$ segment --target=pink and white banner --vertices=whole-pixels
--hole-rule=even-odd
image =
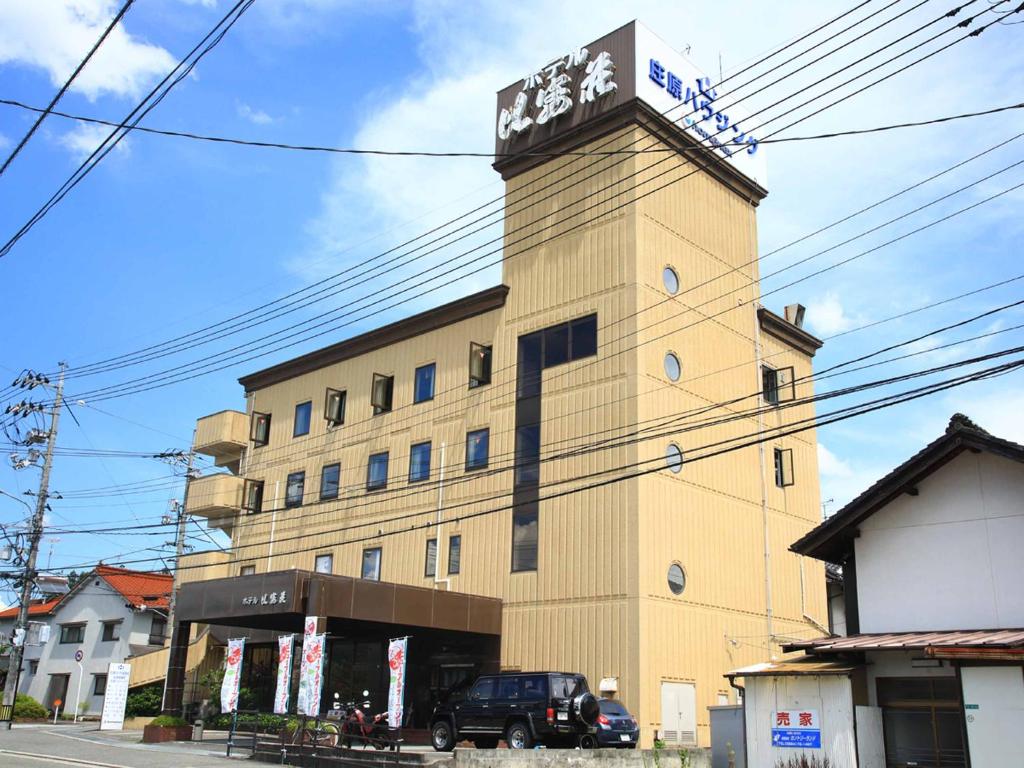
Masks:
[[[221,713],[230,713],[237,710],[245,639],[228,639],[227,654],[225,664],[225,670],[221,690]]]
[[[289,635],[278,637],[279,653],[277,676],[277,685],[274,704],[274,714],[287,714],[289,701],[293,660],[294,635]]]
[[[316,634],[317,626],[317,616],[306,616],[304,623],[304,637]]]
[[[405,678],[407,650],[407,638],[400,638],[390,641],[388,649],[388,662],[390,673],[390,679],[388,701],[388,721],[391,728],[400,728],[403,723]]]
[[[326,635],[306,634],[303,640],[299,687],[297,698],[297,713],[301,715],[314,716],[319,715],[322,684],[322,676]]]

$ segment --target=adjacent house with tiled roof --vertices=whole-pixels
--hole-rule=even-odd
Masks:
[[[828,758],[834,768],[884,768],[908,766],[1019,766],[1024,746],[1024,446],[991,434],[961,414],[953,415],[944,433],[790,546],[793,552],[842,567],[844,631],[831,637],[794,641],[783,646],[804,656],[736,670],[729,677],[745,686],[746,752],[748,768],[770,768],[779,760],[805,752]],[[814,727],[798,725],[803,718]]]
[[[64,596],[30,606],[30,620],[49,624],[49,638],[39,646],[30,644],[35,638],[30,634],[18,690],[30,695],[51,710],[58,698],[62,703],[62,710],[74,713],[77,702],[79,713],[99,714],[102,708],[108,664],[130,661],[128,657],[165,645],[167,611],[174,578],[168,574],[140,572],[100,564]],[[14,607],[0,613],[0,632],[11,634],[18,610]],[[83,655],[80,665],[74,658],[80,649]]]

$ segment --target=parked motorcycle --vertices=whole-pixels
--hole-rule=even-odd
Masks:
[[[390,737],[388,716],[386,712],[370,716],[369,711],[371,704],[367,697],[359,708],[353,701],[347,704],[342,730],[342,745],[348,749],[355,743],[362,742],[364,747],[370,743],[376,750],[395,749],[395,744]],[[369,691],[363,690],[364,698],[369,696]]]

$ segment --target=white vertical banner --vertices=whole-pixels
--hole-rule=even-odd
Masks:
[[[109,663],[108,668],[107,679],[100,725],[100,730],[121,730],[123,726],[130,676],[131,665],[124,663]]]
[[[294,643],[294,634],[278,637],[279,653],[277,676],[277,685],[273,710],[275,714],[287,714],[289,702]]]
[[[403,720],[406,661],[408,637],[390,640],[388,651],[388,664],[390,672],[390,677],[388,701],[388,722],[391,728],[401,728]]]
[[[230,713],[237,710],[239,694],[241,673],[245,639],[228,639],[227,654],[225,664],[225,669],[221,691],[221,707],[222,713]]]
[[[304,623],[304,638],[316,634],[317,624],[317,616],[306,616]]]
[[[326,635],[306,634],[303,639],[299,686],[297,698],[297,714],[315,717],[319,714],[322,684],[322,673]]]

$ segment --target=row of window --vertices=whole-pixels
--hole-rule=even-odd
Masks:
[[[487,468],[489,460],[489,427],[467,432],[465,470],[472,471]],[[431,468],[432,442],[426,441],[411,445],[409,454],[408,483],[416,483],[429,479]],[[388,450],[372,454],[367,458],[366,491],[373,491],[385,489],[388,483],[390,458]],[[323,466],[321,471],[319,497],[321,501],[339,498],[341,467],[340,461]],[[305,499],[306,473],[304,469],[287,474],[284,507],[289,508],[301,506]],[[243,511],[250,513],[262,511],[265,480],[246,480]]]
[[[492,347],[471,342],[469,358],[469,388],[473,389],[490,383],[492,367]],[[373,373],[370,400],[374,416],[393,410],[394,388],[394,375]],[[430,363],[416,368],[414,372],[413,404],[427,402],[434,398],[436,383],[436,363]],[[325,395],[324,418],[330,428],[345,423],[347,390],[328,388]],[[269,444],[271,413],[254,412],[252,416],[250,438],[255,448]],[[311,400],[296,404],[293,425],[293,438],[309,434],[311,428],[313,404]]]
[[[64,624],[60,625],[59,644],[79,644],[84,643],[86,622]],[[152,616],[149,644],[162,644],[166,635],[166,618],[155,614]],[[121,639],[121,620],[102,622],[101,642],[113,642]]]
[[[794,485],[793,449],[774,448],[773,452],[775,485],[782,488]],[[667,446],[665,455],[666,465],[672,472],[677,474],[683,469],[684,459],[682,451],[675,443],[671,443]]]
[[[106,692],[107,682],[107,674],[93,674],[93,695],[98,696],[104,696]],[[38,673],[39,664],[39,660],[29,660],[29,674],[34,675]]]

